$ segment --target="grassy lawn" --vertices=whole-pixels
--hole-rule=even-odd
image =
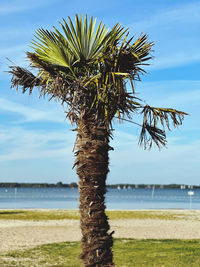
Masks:
[[[149,266],[168,266],[179,267],[200,266],[200,240],[144,240],[126,239],[116,239],[113,248],[116,266],[118,267]],[[52,267],[56,266],[63,267],[80,267],[81,263],[78,258],[80,251],[80,242],[63,242],[43,245],[30,249],[14,251],[7,253],[0,253],[0,266],[5,267]],[[36,221],[57,220],[69,219],[76,220],[80,218],[78,210],[0,210],[0,220],[32,220]],[[191,214],[194,219],[199,219],[199,214],[194,211],[187,212],[179,211],[152,210],[142,211],[109,211],[106,212],[111,220],[118,219],[156,219],[167,220],[191,219]]]
[[[179,267],[200,266],[200,255],[199,251],[200,247],[200,240],[147,240],[121,239],[116,239],[114,245],[115,262],[117,267],[150,266],[168,266]],[[0,266],[9,267],[32,267],[41,266],[45,267],[47,266],[52,267],[56,266],[65,267],[81,267],[81,262],[77,259],[80,252],[80,242],[65,242],[63,243],[57,243],[39,246],[32,249],[17,251],[4,254],[0,254]]]
[[[47,210],[43,209],[45,210],[0,210],[0,221],[1,219],[6,220],[33,220],[37,221],[50,220],[54,220],[73,219],[77,220],[80,218],[79,211],[77,210]]]
[[[0,221],[1,219],[12,220],[33,220],[37,221],[46,220],[53,220],[74,219],[78,219],[80,218],[78,210],[0,210]],[[184,213],[181,213],[181,211],[177,213],[168,211],[155,211],[157,210],[149,211],[144,211],[140,210],[136,211],[116,211],[118,210],[112,211],[108,210],[106,213],[111,220],[114,219],[160,219],[164,220],[169,219],[167,220],[187,219],[191,219],[191,216]]]

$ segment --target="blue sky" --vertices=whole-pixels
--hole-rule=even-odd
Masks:
[[[56,182],[61,181],[67,183],[78,181],[75,171],[72,167],[74,159],[72,151],[75,135],[69,122],[65,120],[63,109],[58,103],[50,102],[45,99],[38,99],[38,94],[36,90],[33,96],[17,94],[14,90],[10,90],[10,78],[6,72],[10,63],[6,58],[22,66],[26,66],[25,52],[30,50],[29,45],[35,31],[39,28],[51,29],[53,25],[58,26],[58,22],[69,16],[74,17],[75,13],[92,15],[106,24],[110,29],[117,21],[130,29],[130,34],[137,37],[142,32],[148,34],[151,40],[155,41],[154,54],[155,58],[147,69],[148,74],[142,77],[142,82],[136,84],[136,91],[139,97],[151,105],[163,107],[171,107],[190,113],[180,128],[168,133],[168,148],[160,151],[155,147],[150,151],[144,151],[138,147],[138,136],[141,130],[130,123],[115,124],[114,139],[110,144],[116,149],[110,153],[110,172],[108,178],[108,183],[158,183],[162,184],[171,183],[200,184],[199,174],[200,158],[200,118],[199,114],[200,106],[200,51],[199,47],[200,39],[200,1],[170,0],[162,0],[136,1],[132,0],[116,1],[95,1],[37,0],[33,1],[23,0],[1,0],[0,13],[0,34],[1,38],[0,47],[0,182]]]

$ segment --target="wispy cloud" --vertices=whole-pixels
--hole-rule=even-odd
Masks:
[[[183,52],[185,51],[179,52],[178,51],[173,54],[174,53],[170,53],[170,55],[166,56],[159,56],[152,61],[150,66],[146,69],[151,70],[164,69],[173,67],[182,66],[193,63],[200,62],[200,54],[197,50],[197,53],[193,52],[189,53],[190,54]]]
[[[5,46],[1,47],[0,45],[0,79],[6,80],[11,78],[9,76],[6,72],[9,70],[9,66],[13,65],[19,65],[22,67],[26,67],[28,64],[27,60],[25,58],[25,53],[28,49],[27,50],[28,46],[24,44],[19,44],[21,45],[9,46]]]
[[[13,102],[3,98],[0,98],[0,111],[3,111],[9,113],[17,114],[22,116],[22,118],[14,122],[16,123],[33,122],[40,121],[63,122],[65,117],[64,116],[63,110],[59,106],[55,107],[53,107],[49,105],[49,109],[38,109],[34,108],[24,105]]]
[[[196,2],[184,4],[177,6],[173,8],[162,10],[160,12],[148,17],[147,19],[140,22],[135,23],[132,27],[137,29],[138,30],[145,29],[150,29],[154,28],[158,29],[163,27],[164,25],[167,29],[169,28],[173,29],[173,28],[177,27],[177,24],[181,25],[184,24],[188,24],[199,23],[200,21],[200,15],[199,17],[200,9],[200,2],[196,0]]]
[[[147,82],[138,83],[136,88],[136,92],[140,92],[141,93],[137,96],[142,98],[143,99],[147,99],[151,102],[150,104],[152,105],[160,103],[162,105],[183,105],[181,106],[186,105],[191,106],[191,104],[195,105],[195,103],[199,105],[200,101],[200,80],[176,80],[170,81],[171,80],[167,81]]]
[[[10,57],[8,56],[15,55],[17,53],[21,53],[25,51],[27,48],[28,47],[24,44],[20,44],[22,45],[11,46],[7,46],[1,47],[0,52],[0,57],[3,58]]]
[[[114,139],[111,143],[115,150],[110,153],[110,166],[109,183],[115,183],[119,182],[130,183],[168,183],[172,182],[183,183],[195,183],[197,180],[197,172],[200,159],[199,148],[200,150],[200,139],[192,140],[186,144],[178,144],[179,138],[169,138],[169,143],[168,148],[161,151],[153,148],[151,152],[140,149],[137,144],[138,139],[136,135],[125,132],[124,130],[118,129],[114,135]],[[72,150],[75,139],[75,135],[72,131],[56,130],[58,131],[51,130],[47,131],[37,130],[28,130],[21,127],[6,127],[0,126],[0,164],[18,161],[19,166],[23,166],[24,162],[36,161],[39,167],[41,159],[47,168],[49,161],[58,162],[67,165],[70,175],[72,174],[71,169],[74,159]],[[62,164],[62,172],[65,171]],[[59,173],[60,169],[55,172]],[[21,170],[19,173],[24,174]]]
[[[2,0],[1,3],[0,10],[0,14],[2,15],[6,15],[12,13],[20,12],[33,9],[42,6],[49,4],[53,2],[55,2],[55,0],[46,0],[40,1],[36,0],[34,1],[16,0],[12,0],[8,1]]]
[[[177,109],[182,110],[190,114],[192,116],[188,119],[188,123],[190,123],[190,128],[193,124],[193,127],[199,127],[199,124],[197,123],[200,106],[200,81],[184,81],[177,80],[173,81],[149,82],[137,83],[136,92],[141,92],[137,96],[147,101],[149,105],[156,106],[165,107],[169,107]],[[5,97],[0,99],[0,111],[6,112],[8,114],[16,114],[22,116],[14,123],[35,122],[39,121],[54,122],[58,122],[63,123],[64,119],[65,119],[64,110],[59,104],[53,103],[48,103],[41,99],[39,103],[31,104],[26,101],[26,103],[22,104],[9,100]]]
[[[70,130],[68,133],[63,130],[53,131],[37,131],[27,130],[21,127],[6,127],[0,126],[0,161],[26,160],[35,159],[41,159],[45,160],[51,158],[67,162],[67,158],[71,163],[73,161],[73,157],[72,150],[75,136]]]
[[[75,133],[64,128],[55,130],[50,129],[46,130],[29,130],[22,127],[4,126],[0,125],[0,181],[35,182],[53,182],[57,181],[70,182],[76,179],[75,171],[72,168],[74,160],[73,152],[72,151],[75,139]]]
[[[198,167],[200,160],[200,156],[199,152],[200,148],[200,139],[193,140],[192,138],[187,144],[179,144],[179,138],[168,138],[168,149],[164,149],[161,151],[155,148],[150,151],[145,151],[137,146],[136,137],[135,135],[128,134],[124,134],[123,131],[116,131],[115,138],[112,144],[116,150],[110,153],[111,170],[109,182],[115,183],[118,181],[122,181],[125,183],[180,183],[195,184],[198,180]]]
[[[198,135],[199,135],[200,125],[199,113],[200,107],[200,80],[175,80],[173,81],[146,82],[137,84],[136,91],[141,92],[137,96],[142,99],[146,100],[149,105],[159,107],[173,108],[179,110],[189,113],[189,116],[186,116],[180,129],[189,132],[190,130],[190,137],[193,138]]]
[[[155,41],[155,55],[156,59],[152,63],[151,69],[160,69],[180,66],[196,62],[200,62],[200,54],[199,47],[200,37],[199,33],[200,23],[200,2],[198,2],[177,6],[173,9],[163,10],[158,13],[151,15],[145,20],[137,22],[129,27],[138,33],[142,31],[149,34],[150,38]]]

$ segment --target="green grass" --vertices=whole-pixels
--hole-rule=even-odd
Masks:
[[[179,213],[175,213],[172,211],[173,212],[162,210],[164,211],[148,210],[144,210],[146,211],[141,210],[135,211],[137,210],[125,211],[119,211],[115,210],[117,211],[106,211],[107,214],[110,219],[152,219],[171,220],[176,220],[181,218],[182,219],[184,218],[185,220],[188,216],[186,214],[178,212]]]
[[[73,219],[77,220],[80,218],[79,211],[77,210],[47,210],[43,209],[45,210],[0,210],[0,221],[1,219],[6,220],[32,220],[37,221],[50,220],[54,220]]]
[[[132,267],[137,266],[139,267],[144,266],[150,267],[154,266],[179,267],[200,266],[200,255],[199,251],[200,247],[200,240],[145,240],[123,239],[116,239],[114,245],[115,262],[117,267]],[[32,249],[11,252],[6,254],[0,254],[0,266],[7,267],[30,267],[34,266],[51,267],[57,266],[62,267],[78,267],[82,266],[78,258],[80,251],[80,242],[65,242],[63,243],[57,243],[39,246]]]
[[[32,220],[36,221],[47,220],[54,220],[73,219],[77,220],[80,219],[79,211],[77,210],[0,210],[0,221],[1,219],[8,220]],[[112,211],[108,210],[106,212],[108,216],[111,220],[116,219],[157,219],[166,220],[191,219],[191,214],[189,215],[180,212],[176,213],[177,212],[163,211],[116,211],[118,210]]]

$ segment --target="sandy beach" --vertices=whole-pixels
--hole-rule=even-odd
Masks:
[[[77,241],[81,239],[81,233],[79,227],[79,220],[68,220],[35,221],[11,220],[0,220],[0,251],[3,252],[32,247],[43,244],[67,241]],[[175,210],[166,212],[180,214],[177,220],[155,219],[126,219],[112,220],[110,221],[111,229],[115,231],[114,238],[155,239],[200,239],[200,210]],[[167,211],[159,211],[163,213]]]

